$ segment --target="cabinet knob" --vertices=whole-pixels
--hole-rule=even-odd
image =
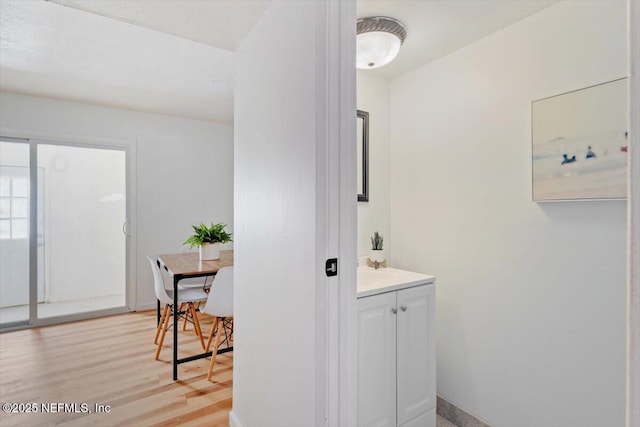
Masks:
[[[395,308],[391,308],[391,312],[394,314],[398,313],[397,312],[397,308],[393,307]]]
[[[407,306],[403,305],[400,307],[403,312],[406,312],[407,310]]]

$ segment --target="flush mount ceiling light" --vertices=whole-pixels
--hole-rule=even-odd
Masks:
[[[392,61],[398,53],[400,48],[406,37],[406,28],[401,22],[395,19],[387,17],[376,16],[358,19],[357,24],[357,59],[356,64],[359,69],[371,69],[381,67]]]

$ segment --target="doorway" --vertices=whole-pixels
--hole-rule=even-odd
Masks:
[[[61,322],[126,310],[128,281],[127,267],[128,227],[127,169],[128,151],[125,147],[86,145],[25,139],[0,138],[0,329],[5,329]]]

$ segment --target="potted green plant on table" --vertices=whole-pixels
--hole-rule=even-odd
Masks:
[[[371,248],[369,257],[372,262],[376,262],[381,263],[385,261],[385,254],[383,248],[383,237],[376,231],[371,238],[372,248]]]
[[[223,243],[230,242],[232,234],[225,231],[226,224],[221,223],[208,225],[201,223],[197,225],[192,226],[194,234],[188,238],[184,243],[190,245],[191,248],[198,247],[201,261],[208,260],[216,260],[220,258],[220,245]]]

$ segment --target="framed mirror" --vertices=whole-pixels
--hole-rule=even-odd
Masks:
[[[361,110],[357,110],[357,185],[358,193],[357,197],[359,202],[369,202],[369,185],[368,181],[369,173],[369,113]]]

